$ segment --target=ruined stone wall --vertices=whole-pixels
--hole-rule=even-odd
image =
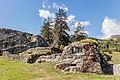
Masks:
[[[97,46],[95,44],[89,43],[79,43],[77,44],[72,44],[64,48],[64,50],[62,54],[61,53],[61,58],[57,65],[56,64],[56,69],[60,70],[64,72],[73,72],[71,73],[83,72],[98,73],[102,73],[102,69],[100,63],[100,57],[99,53],[100,54],[98,50],[97,51]]]
[[[36,40],[37,41],[32,42],[31,39],[31,38],[33,35],[33,34],[22,32],[14,30],[2,28],[0,28],[0,51],[3,51],[1,52],[5,51],[9,51],[11,53],[16,53],[23,52],[23,51],[28,49],[32,47],[43,46],[48,46],[48,45],[45,41],[41,36],[35,36]]]
[[[15,60],[17,60],[28,63],[35,63],[50,62],[58,62],[58,61],[60,57],[61,52],[60,54],[51,54],[51,48],[47,47],[34,47],[36,48],[31,48],[21,53],[17,54],[11,54],[7,51],[5,51],[3,52],[3,56],[5,56]]]

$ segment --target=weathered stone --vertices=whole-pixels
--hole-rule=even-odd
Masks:
[[[85,43],[77,42],[77,44],[75,44],[73,43],[68,46],[65,47],[63,52],[60,57],[60,59],[58,63],[57,65],[56,63],[56,69],[60,70],[66,73],[70,73],[68,72],[73,73],[83,72],[87,73],[85,72],[94,73],[104,73],[102,69],[103,69],[101,65],[102,57],[102,56],[98,49],[97,50],[97,45],[94,43]],[[104,64],[103,62],[102,64]]]
[[[49,62],[58,62],[60,57],[59,54],[50,54],[46,55],[41,55],[36,61],[36,63]]]
[[[113,67],[113,74],[117,76],[120,76],[120,64],[114,64]]]
[[[50,53],[50,48],[48,47],[38,47],[34,48],[31,48],[19,54],[21,58],[21,61],[29,63],[33,63],[36,62],[37,59],[42,56],[49,55]]]
[[[45,41],[41,36],[33,36],[33,34],[22,32],[14,30],[2,28],[0,28],[0,52],[7,51],[8,51],[13,54],[19,53],[24,51],[30,48],[37,47],[39,47],[48,46],[48,45]]]

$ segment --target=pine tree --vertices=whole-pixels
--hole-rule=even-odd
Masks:
[[[75,31],[75,37],[76,35],[75,40],[76,41],[78,41],[86,38],[87,36],[87,35],[84,30],[84,26],[80,26],[82,25],[79,23],[78,24]]]
[[[69,31],[70,30],[67,24],[66,20],[67,18],[66,13],[63,9],[59,9],[58,13],[56,13],[56,16],[54,28],[54,44],[53,45],[58,48],[60,48],[60,45],[64,45],[64,46],[68,45],[70,41],[69,40],[69,34],[65,31]]]
[[[44,21],[43,27],[42,25],[41,36],[50,44],[54,43],[53,42],[53,32],[52,28],[50,24],[50,18],[46,19]]]

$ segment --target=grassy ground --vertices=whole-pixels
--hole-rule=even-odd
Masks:
[[[115,64],[120,64],[120,52],[113,52],[112,57],[112,62]]]
[[[12,60],[4,57],[0,57],[0,80],[120,80],[120,77],[118,77],[111,75],[94,74],[86,73],[69,74],[65,74],[56,70],[54,67],[55,65],[55,63],[46,63],[36,64],[38,63],[30,64],[21,62]],[[113,59],[112,57],[113,63],[120,63],[120,53],[116,52],[114,53],[113,54]]]
[[[112,54],[110,54],[106,52],[103,52],[106,54],[112,56],[111,62],[110,60],[109,63],[114,64],[120,64],[120,52],[112,52]]]

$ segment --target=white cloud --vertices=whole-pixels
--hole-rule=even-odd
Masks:
[[[46,2],[42,2],[42,8],[46,8],[45,3]]]
[[[84,31],[88,36],[90,33],[91,32],[85,31]]]
[[[82,21],[84,22],[80,22],[81,26],[85,26],[83,27],[88,26],[90,25],[90,22],[88,21]]]
[[[53,8],[59,9],[60,8],[66,10],[64,11],[68,11],[68,9],[65,4],[63,4],[60,6],[55,3],[53,3],[52,7],[53,5]]]
[[[50,7],[52,6],[48,5],[48,9],[52,8]]]
[[[47,0],[44,0],[42,3],[42,8],[46,9],[50,9],[51,8],[51,4],[50,6]]]
[[[78,23],[80,23],[82,27],[83,26],[89,26],[90,24],[90,22],[88,21],[81,21],[83,22],[75,22],[74,25],[70,25],[70,30],[69,34],[74,34],[75,29],[78,25]],[[87,31],[85,31],[86,34],[91,34]]]
[[[74,24],[75,28],[77,27],[79,22],[75,22]]]
[[[39,11],[39,15],[42,19],[43,18],[47,19],[49,17],[53,17],[54,15],[54,13],[51,13],[47,10],[42,10],[44,9],[40,10]]]
[[[68,33],[71,35],[73,35],[75,30],[75,29],[74,25],[70,25],[72,26],[69,26],[70,30]]]
[[[70,14],[72,15],[68,16],[67,20],[65,20],[69,23],[71,23],[75,21],[75,15]]]
[[[81,26],[85,27],[90,25],[90,21],[84,21],[80,22],[76,22],[74,23],[75,29],[78,25]]]
[[[115,19],[111,19],[107,17],[105,17],[103,22],[102,23],[102,31],[101,31],[103,34],[103,38],[108,38],[112,35],[120,35],[120,26],[119,22]]]

